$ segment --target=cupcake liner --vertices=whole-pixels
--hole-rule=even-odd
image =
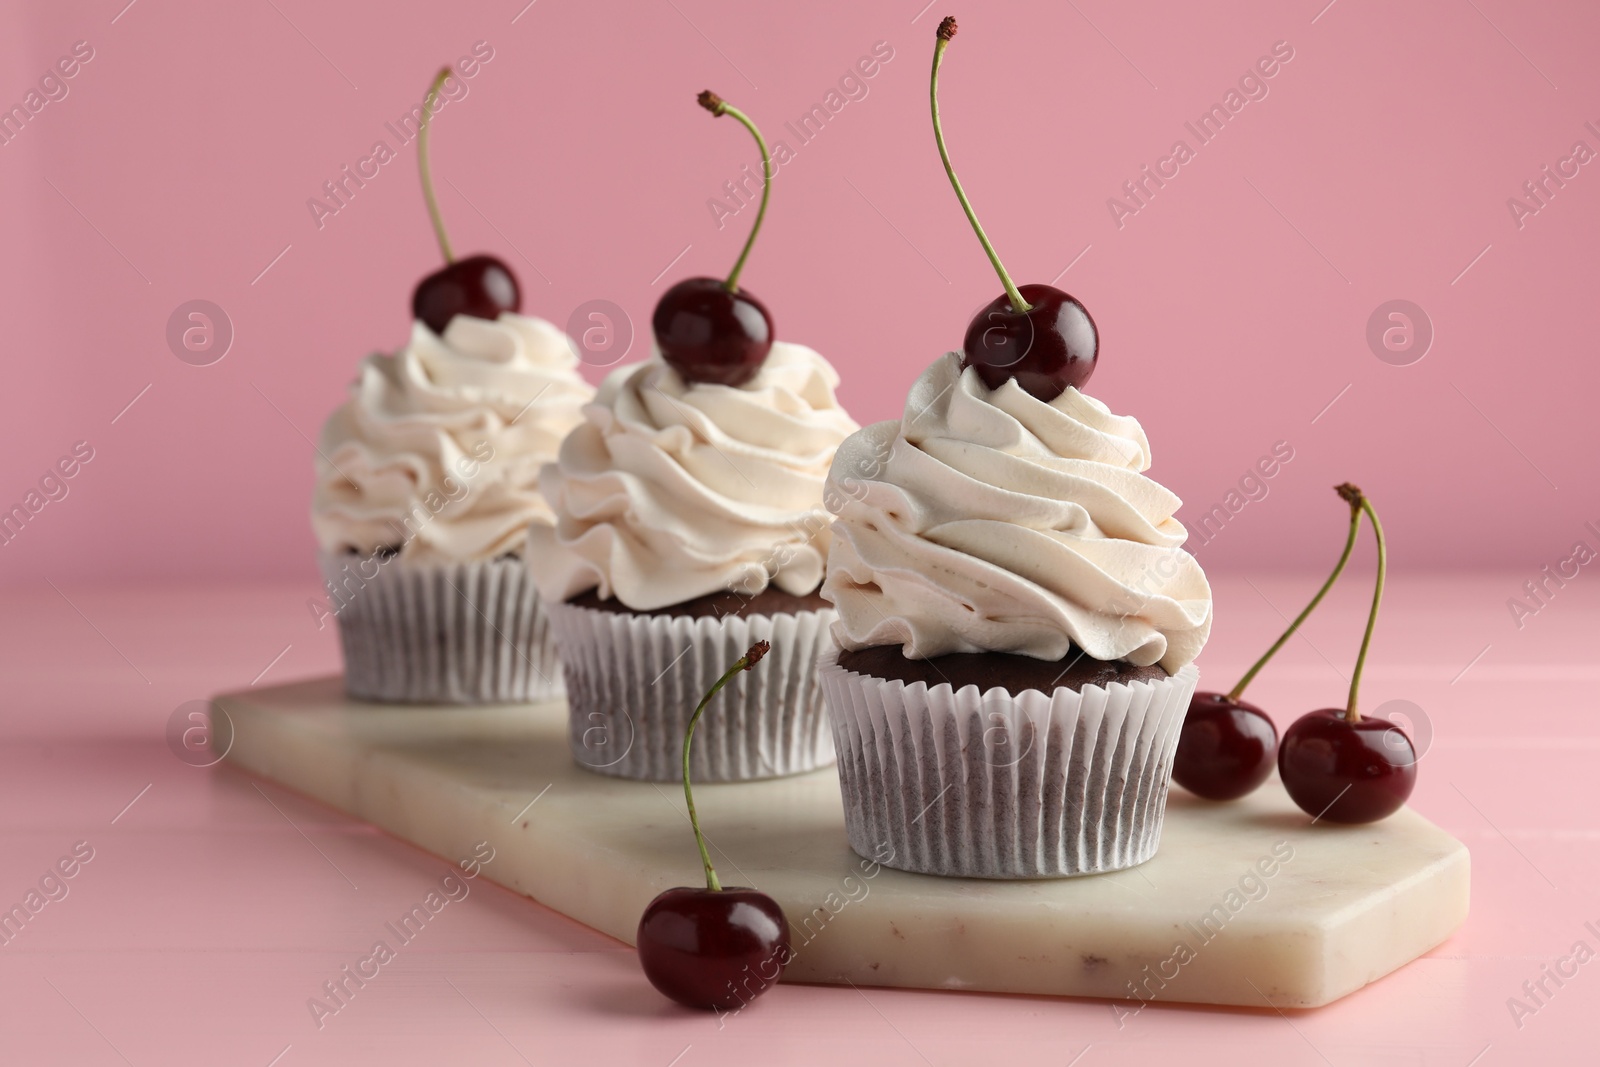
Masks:
[[[320,563],[338,623],[345,665],[346,692],[355,698],[388,702],[468,704],[529,702],[558,698],[563,692],[560,667],[545,607],[522,560],[511,558],[471,563],[419,565],[395,557],[377,564],[375,577],[363,577],[375,564],[368,558],[322,553]]]
[[[691,774],[695,782],[738,781],[780,777],[831,765],[835,757],[816,673],[818,656],[831,641],[832,609],[717,619],[612,612],[563,603],[549,608],[566,671],[570,717],[569,740],[575,760],[584,768],[603,774],[650,781],[681,781],[682,746],[689,719],[707,690],[756,640],[769,640],[772,649],[754,670],[736,675],[711,702],[698,724],[691,750]]]
[[[836,742],[848,838],[856,853],[897,869],[936,875],[1002,879],[1061,877],[1125,869],[1150,859],[1158,848],[1174,752],[1199,673],[1192,664],[1166,680],[1011,694],[1003,689],[901,683],[860,674],[838,666],[836,650],[825,653],[818,667]]]

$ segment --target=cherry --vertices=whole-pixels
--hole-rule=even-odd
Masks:
[[[712,864],[695,809],[689,773],[692,735],[710,700],[736,675],[755,666],[771,648],[766,641],[758,641],[710,687],[688,722],[682,753],[682,773],[688,813],[706,876],[706,888],[678,887],[664,891],[649,904],[637,929],[636,944],[645,976],[663,995],[692,1008],[727,1010],[759,995],[776,982],[791,957],[787,920],[780,906],[770,897],[752,888],[723,889]]]
[[[739,289],[739,279],[763,223],[768,205],[773,174],[769,149],[758,128],[748,116],[707,89],[698,95],[697,102],[716,117],[731,116],[752,134],[761,152],[763,164],[762,198],[751,231],[726,281],[702,277],[683,280],[664,293],[653,314],[652,325],[663,360],[687,382],[740,386],[756,377],[771,348],[774,334],[771,316],[763,304],[752,295]]]
[[[1259,707],[1218,693],[1200,692],[1193,697],[1183,724],[1173,767],[1173,781],[1202,798],[1221,801],[1237,799],[1254,790],[1271,774],[1278,742],[1277,731],[1270,718]]]
[[[685,381],[740,386],[757,375],[773,343],[772,318],[763,304],[747,291],[730,291],[721,280],[698,276],[678,282],[663,295],[653,312],[652,325],[663,360],[675,369]]]
[[[1040,401],[1052,402],[1069,387],[1081,389],[1093,374],[1098,352],[1098,329],[1080,301],[1053,286],[1034,284],[1017,287],[1005,269],[979,221],[950,160],[943,135],[937,95],[939,72],[946,47],[957,31],[956,19],[946,16],[937,29],[930,88],[930,101],[935,139],[944,169],[962,208],[1002,284],[1005,292],[983,308],[969,325],[964,338],[962,368],[974,367],[987,387],[995,390],[1011,380]]]
[[[422,280],[415,289],[412,300],[413,315],[437,334],[442,334],[452,319],[459,314],[494,320],[504,311],[520,311],[521,303],[519,286],[514,275],[502,261],[489,255],[475,255],[464,259],[456,260]]]
[[[420,177],[426,204],[446,266],[422,279],[413,292],[412,314],[437,334],[442,334],[457,314],[492,320],[504,312],[521,310],[520,288],[514,275],[504,262],[489,255],[476,255],[460,260],[455,258],[438,206],[431,178],[428,143],[433,105],[444,83],[453,73],[447,66],[437,73],[424,100],[417,139]]]
[[[742,1005],[776,981],[791,955],[787,922],[781,908],[767,895],[750,888],[711,889],[680,887],[665,890],[649,904],[639,924],[637,939],[640,961],[648,979],[660,992],[688,1007],[727,1010]]]
[[[1349,722],[1344,709],[1319,709],[1300,718],[1287,729],[1277,757],[1280,775],[1293,801],[1308,814],[1336,823],[1365,823],[1385,818],[1400,808],[1412,793],[1416,777],[1416,753],[1407,735],[1386,719],[1368,717]]]
[[[1260,708],[1240,700],[1246,688],[1319,605],[1343,573],[1354,549],[1362,515],[1360,507],[1352,504],[1350,526],[1343,552],[1328,578],[1309,603],[1227,695],[1198,691],[1191,701],[1175,755],[1173,777],[1178,784],[1200,796],[1215,800],[1235,800],[1257,788],[1271,772],[1278,740],[1275,726]]]
[[[1003,293],[983,308],[967,327],[962,368],[975,367],[988,388],[996,389],[1012,378],[1029,394],[1048,403],[1070,386],[1081,389],[1094,371],[1098,341],[1097,328],[1085,307],[1072,296],[1049,285],[1025,284],[1017,290],[1030,309],[1018,315],[1008,295]]]
[[[1355,486],[1346,482],[1335,489],[1358,516],[1364,514],[1373,527],[1377,550],[1377,573],[1369,617],[1352,676],[1346,708],[1317,710],[1300,718],[1286,731],[1278,756],[1279,775],[1294,802],[1313,817],[1341,823],[1363,823],[1382,819],[1402,807],[1415,785],[1415,748],[1404,732],[1385,719],[1362,719],[1358,710],[1359,687],[1372,640],[1386,580],[1387,554],[1384,532],[1370,500]]]

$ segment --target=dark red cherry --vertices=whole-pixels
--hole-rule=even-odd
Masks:
[[[1274,724],[1259,707],[1218,693],[1200,692],[1193,697],[1181,730],[1173,767],[1173,781],[1194,794],[1212,800],[1234,800],[1255,790],[1270,774],[1275,762],[1278,738]]]
[[[699,277],[678,282],[663,295],[653,312],[652,325],[663,359],[686,381],[737,386],[744,384],[758,373],[772,345],[774,332],[771,317],[764,305],[745,289],[731,293],[719,279]]]
[[[1031,307],[1027,313],[1017,314],[1005,292],[984,307],[972,321],[965,334],[963,368],[975,367],[988,388],[996,389],[1012,378],[1032,396],[1047,403],[1055,399],[1069,386],[1082,389],[1095,369],[1098,346],[1097,328],[1084,306],[1070,295],[1049,285],[1031,284],[1018,287],[1019,294]]]
[[[727,1010],[742,1006],[775,984],[791,956],[788,925],[780,906],[767,895],[751,888],[712,889],[681,887],[665,890],[650,903],[641,919],[636,936],[638,955],[647,978],[661,993],[683,1005],[693,1008]]]
[[[1386,719],[1367,717],[1349,723],[1343,709],[1321,709],[1299,718],[1284,734],[1278,753],[1279,774],[1290,796],[1308,814],[1337,823],[1366,823],[1384,818],[1402,807],[1414,788],[1416,776],[1416,751],[1404,731]]]
[[[437,334],[442,334],[455,315],[466,315],[494,321],[502,312],[521,310],[520,290],[514,275],[500,259],[486,255],[476,255],[455,261],[423,279],[414,290],[412,305],[414,317],[423,322]]]

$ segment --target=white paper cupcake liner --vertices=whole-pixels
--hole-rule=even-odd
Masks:
[[[319,560],[328,589],[330,607],[336,612],[345,665],[345,689],[353,698],[389,702],[468,704],[528,702],[557,698],[563,693],[560,665],[543,603],[523,561],[515,558],[445,565],[415,565],[395,557],[383,562],[354,556],[323,553]]]
[[[732,679],[705,710],[691,748],[691,772],[694,782],[742,781],[779,777],[814,770],[834,762],[834,747],[817,678],[817,657],[831,641],[830,628],[837,614],[831,609],[716,619],[614,612],[557,603],[550,610],[565,667],[570,715],[569,739],[575,760],[586,769],[609,775],[652,781],[681,781],[682,747],[689,718],[709,687],[757,640],[769,640],[772,649],[757,667]]]
[[[997,687],[981,694],[978,688],[884,680],[843,669],[830,649],[818,665],[837,747],[848,838],[855,852],[901,870],[938,875],[1001,879],[1059,877],[1119,870],[1147,861],[1158,848],[1175,748],[1199,674],[1192,664],[1167,680],[1012,694]]]

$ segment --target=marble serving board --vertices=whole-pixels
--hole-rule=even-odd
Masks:
[[[1409,809],[1370,827],[1311,824],[1274,779],[1243,802],[1212,806],[1173,789],[1159,854],[1138,869],[1073,879],[1012,882],[950,879],[902,873],[855,855],[846,842],[836,774],[832,768],[784,780],[696,787],[697,808],[724,884],[754,885],[777,899],[790,919],[795,956],[783,980],[1108,998],[1119,1011],[1138,1011],[1146,1000],[1297,1009],[1327,1004],[1388,974],[1443,942],[1466,919],[1470,858],[1465,846]],[[631,945],[644,906],[662,889],[703,883],[680,786],[610,779],[578,768],[568,754],[564,703],[458,708],[374,705],[347,700],[337,677],[217,696],[213,737],[231,763],[378,826],[441,857],[460,857],[487,838],[498,854],[484,876]]]

